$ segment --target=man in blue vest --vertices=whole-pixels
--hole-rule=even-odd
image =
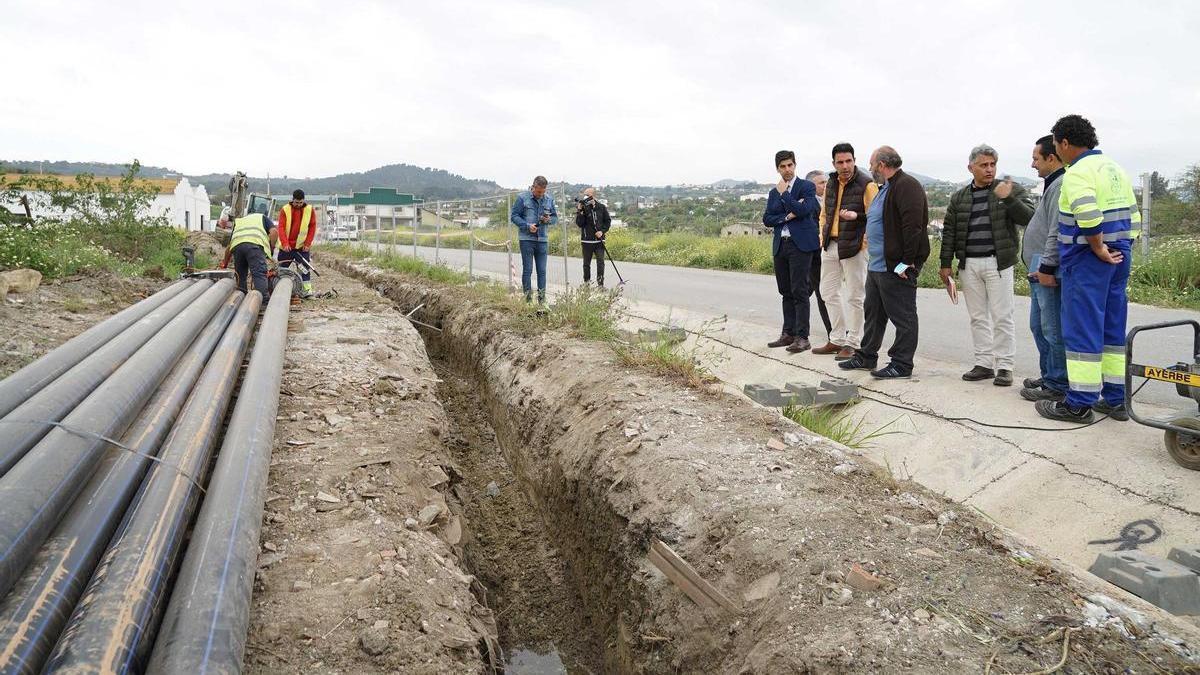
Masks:
[[[526,302],[532,302],[532,287],[531,278],[535,265],[537,273],[538,303],[544,305],[546,289],[546,265],[548,250],[549,231],[558,221],[557,213],[553,198],[546,194],[548,182],[544,176],[536,176],[529,190],[521,192],[514,201],[510,214],[510,222],[517,227],[522,264],[522,286]]]
[[[770,191],[762,223],[773,230],[772,254],[777,287],[782,299],[783,326],[780,337],[769,343],[769,347],[786,347],[788,352],[797,353],[810,349],[809,334],[809,318],[810,274],[814,253],[820,250],[819,236],[816,216],[821,208],[812,182],[797,177],[794,151],[782,150],[775,154],[776,169],[780,176],[778,184]]]
[[[1060,257],[1062,330],[1069,387],[1064,401],[1040,400],[1035,405],[1039,414],[1050,419],[1073,422],[1089,422],[1095,411],[1121,421],[1129,419],[1124,405],[1125,347],[1127,308],[1126,287],[1130,273],[1132,242],[1140,232],[1141,219],[1128,175],[1113,161],[1096,148],[1098,141],[1095,129],[1087,119],[1075,114],[1060,118],[1051,129],[1056,153],[1068,167],[1062,179],[1059,201],[1058,228]]]

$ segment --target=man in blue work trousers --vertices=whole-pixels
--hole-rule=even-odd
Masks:
[[[1126,286],[1130,275],[1132,242],[1140,233],[1141,219],[1128,175],[1113,161],[1096,148],[1099,142],[1092,123],[1077,114],[1060,118],[1051,129],[1056,153],[1067,166],[1061,185],[1058,220],[1060,259],[1062,329],[1069,387],[1064,401],[1042,400],[1035,403],[1038,414],[1050,419],[1073,422],[1089,422],[1095,411],[1121,421],[1129,419],[1124,404],[1125,349],[1127,306]]]

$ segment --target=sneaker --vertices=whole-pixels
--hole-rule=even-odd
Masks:
[[[962,375],[962,379],[966,381],[980,381],[993,378],[996,375],[992,369],[977,365],[967,372]]]
[[[1088,423],[1093,420],[1092,408],[1073,408],[1063,401],[1040,400],[1035,404],[1035,408],[1039,415],[1045,418],[1058,421],[1081,423]]]
[[[1044,400],[1060,402],[1065,400],[1065,393],[1042,387],[1033,388],[1025,387],[1020,392],[1021,397],[1029,401],[1039,401]]]
[[[1123,422],[1130,420],[1126,407],[1123,403],[1113,406],[1108,403],[1102,398],[1093,405],[1092,410],[1098,414],[1105,415],[1114,420]]]
[[[808,339],[803,337],[796,337],[793,343],[786,348],[786,351],[790,353],[798,353],[806,351],[810,349],[811,345]]]
[[[781,333],[781,335],[775,340],[768,343],[767,346],[771,348],[784,347],[790,346],[794,341],[794,337],[786,333]]]
[[[911,371],[904,370],[894,364],[890,364],[885,367],[877,370],[871,371],[871,375],[877,379],[907,379],[911,377]]]
[[[1035,389],[1042,388],[1043,384],[1042,378],[1025,378],[1023,381],[1023,387],[1027,389]]]
[[[841,347],[831,342],[827,342],[826,344],[820,347],[816,347],[812,350],[814,354],[822,355],[826,355],[838,353],[840,351]]]
[[[848,347],[842,347],[834,357],[836,361],[844,361],[850,359],[855,353],[854,348],[846,346]]]
[[[837,364],[840,369],[849,370],[859,369],[864,370],[872,370],[876,368],[877,362],[873,360],[868,360],[858,353],[853,353],[851,357]]]
[[[995,386],[1011,386],[1013,382],[1012,370],[1000,369],[997,372],[993,382]]]

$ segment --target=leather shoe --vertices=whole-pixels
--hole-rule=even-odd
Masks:
[[[1027,389],[1037,389],[1043,386],[1043,378],[1025,378],[1023,381],[1023,387]]]
[[[992,369],[977,365],[967,372],[962,375],[962,379],[966,381],[979,381],[995,377],[995,373]]]
[[[826,344],[820,347],[816,347],[812,349],[814,354],[823,355],[835,354],[842,348],[831,342],[827,342]]]
[[[811,348],[811,344],[807,338],[797,337],[792,344],[787,347],[786,351],[790,353],[798,353],[806,351]]]
[[[1002,369],[998,369],[993,382],[995,386],[1011,386],[1013,383],[1013,376],[1011,370]]]
[[[768,343],[767,346],[771,348],[784,347],[790,346],[794,341],[794,337],[786,333],[782,333],[779,338]]]
[[[854,356],[855,352],[853,348],[847,346],[840,349],[835,357],[835,361],[844,361],[849,359]]]

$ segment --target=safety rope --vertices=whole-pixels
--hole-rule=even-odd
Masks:
[[[58,422],[46,420],[14,420],[2,419],[0,423],[9,423],[37,425],[37,424],[54,426],[74,435],[103,442],[125,451],[144,458],[163,466],[170,468],[193,484],[203,495],[206,491],[203,486],[192,476],[177,465],[163,460],[155,456],[138,451],[110,438],[87,430],[74,427]]]
[[[512,242],[511,238],[503,242],[499,243],[494,243],[488,242],[480,238],[472,233],[471,235],[474,240],[486,246],[497,248],[504,247],[508,246]]]

